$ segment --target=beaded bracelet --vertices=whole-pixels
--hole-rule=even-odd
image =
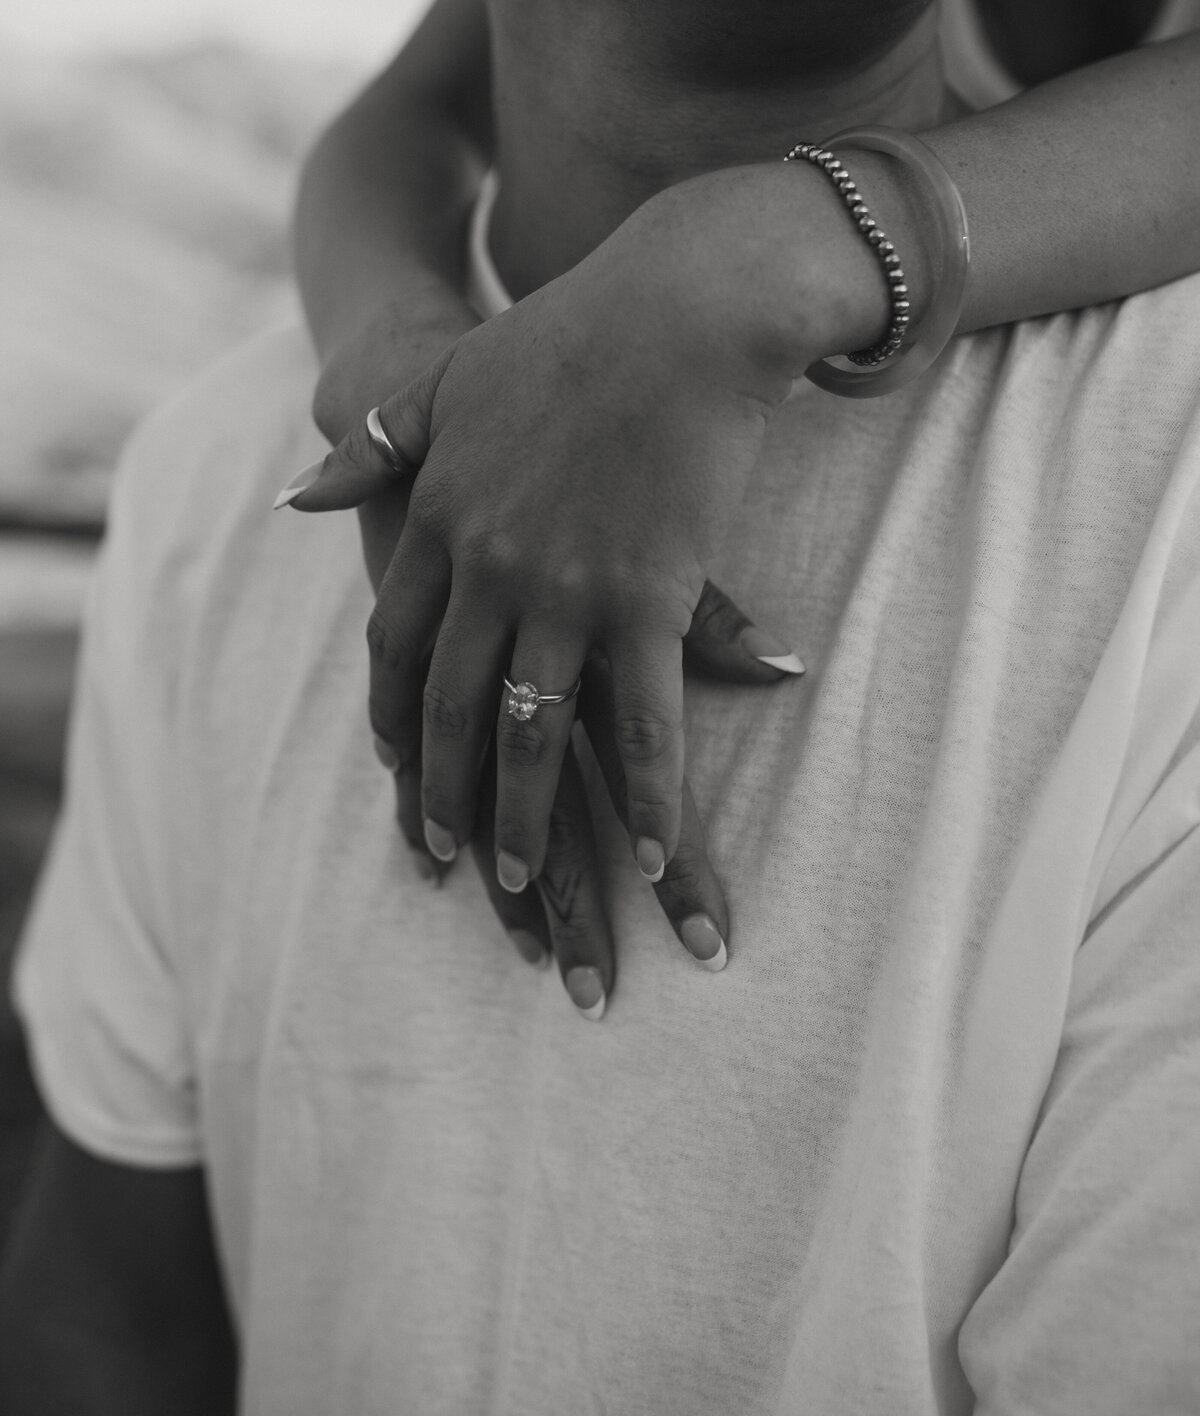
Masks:
[[[969,257],[969,238],[965,212],[958,190],[944,167],[923,143],[899,130],[863,126],[841,132],[822,146],[804,143],[793,148],[783,160],[808,160],[829,175],[860,231],[879,259],[890,294],[890,318],[887,332],[875,346],[843,356],[856,368],[845,369],[823,359],[806,370],[806,377],[828,391],[851,397],[871,397],[889,392],[923,373],[942,352],[957,326],[963,303]],[[939,251],[937,279],[929,310],[916,327],[910,327],[910,300],[898,253],[868,211],[847,169],[837,160],[836,151],[854,148],[879,151],[902,160],[923,179],[932,210]]]
[[[809,143],[801,143],[792,148],[784,158],[785,162],[803,159],[823,169],[835,186],[859,229],[880,262],[888,285],[891,304],[890,324],[882,340],[869,348],[843,356],[858,366],[877,366],[899,349],[910,319],[909,293],[899,257],[893,245],[871,215],[848,171],[831,150]]]

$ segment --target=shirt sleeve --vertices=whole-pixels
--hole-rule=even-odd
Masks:
[[[152,423],[131,443],[117,478],[106,541],[88,605],[68,745],[65,804],[19,952],[15,978],[16,1003],[27,1029],[33,1066],[48,1110],[62,1130],[83,1147],[107,1160],[150,1166],[193,1164],[199,1157],[194,1074],[175,969],[170,955],[172,854],[171,747],[172,685],[180,631],[170,613],[170,501],[160,486],[173,472],[163,437]]]
[[[959,1356],[977,1399],[976,1415],[1125,1416],[1134,1411],[1166,1416],[1200,1411],[1200,661],[1195,650],[1200,617],[1200,538],[1192,524],[1163,579],[1138,694],[1135,726],[1113,809],[1114,845],[1103,854],[1091,920],[1076,954],[1057,1059],[1020,1176],[1008,1258],[973,1306],[960,1331]]]

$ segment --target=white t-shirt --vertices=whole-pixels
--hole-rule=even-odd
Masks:
[[[205,1164],[244,1357],[244,1410],[252,1416],[878,1416],[1185,1413],[1200,1406],[1200,286],[1195,278],[1131,300],[960,339],[918,383],[880,400],[842,401],[805,384],[780,415],[713,577],[810,664],[806,679],[757,690],[693,681],[687,690],[688,769],[731,904],[730,965],[713,976],[680,949],[603,803],[600,835],[621,975],[602,1024],[581,1021],[554,972],[532,972],[503,936],[469,861],[437,892],[419,878],[392,823],[392,785],[374,759],[366,722],[364,629],[370,606],[353,517],[270,513],[275,490],[321,448],[307,416],[315,366],[298,328],[243,349],[143,427],[124,460],[90,614],[71,740],[67,806],[19,964],[18,989],[40,1082],[58,1124],[95,1154],[138,1165]]]

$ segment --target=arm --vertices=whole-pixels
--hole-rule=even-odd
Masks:
[[[570,684],[585,653],[599,651],[613,661],[632,843],[672,857],[679,837],[680,771],[678,643],[696,606],[706,562],[759,448],[767,416],[814,357],[874,342],[884,308],[878,273],[822,175],[772,163],[708,173],[647,200],[594,254],[503,317],[461,339],[411,396],[384,405],[387,432],[413,465],[425,463],[436,392],[441,438],[413,494],[424,521],[392,564],[372,627],[374,726],[406,762],[422,764],[425,819],[460,844],[472,833],[476,764],[494,723],[504,639],[537,682]],[[346,215],[364,202],[372,213],[336,263],[347,311],[379,308],[393,278],[420,340],[446,311],[464,314],[454,286],[463,195],[451,180],[439,189],[419,150],[427,125],[413,105],[431,104],[429,124],[466,172],[479,156],[470,121],[453,119],[455,58],[438,45],[469,32],[475,56],[486,55],[483,7],[442,0],[418,38],[425,60],[392,69],[338,141],[351,142],[343,160],[323,159],[326,184],[305,209],[327,229],[325,250],[337,250]],[[1024,147],[1045,114],[1016,105],[938,130],[931,141],[960,180],[975,219],[977,261],[962,329],[1125,291],[1187,268],[1190,226],[1170,179],[1155,189],[1174,235],[1148,248],[1141,268],[1108,259],[1113,242],[1139,243],[1145,209],[1086,167],[1045,203],[1046,178]],[[362,501],[356,473],[374,468],[376,489],[396,476],[379,466],[360,421],[383,388],[405,386],[420,364],[410,346],[378,341],[375,324],[356,337],[353,316],[321,333],[336,300],[311,311],[338,387],[350,391],[333,423],[354,435],[325,465],[322,494],[297,479],[290,497],[306,511]],[[539,874],[546,846],[546,813],[566,736],[547,716],[545,731],[516,730],[502,718],[497,848]],[[855,153],[854,173],[904,256],[918,311],[930,288],[905,190],[885,160]],[[1197,68],[1198,51],[1192,42],[1114,61],[1141,75],[1136,107],[1150,125],[1186,126],[1195,98],[1164,76],[1163,64]],[[1053,100],[1102,157],[1124,150],[1125,109],[1066,79]],[[438,262],[423,264],[403,199],[404,173],[422,172],[422,221],[439,228]],[[1071,218],[1075,250],[1052,238],[1065,212],[1108,205],[1108,224]],[[426,647],[448,603],[451,562],[460,594],[445,621],[422,705]],[[405,119],[384,142],[372,125],[385,110]],[[608,456],[617,408],[629,460]],[[1021,242],[1011,240],[1013,204],[1030,213]],[[1186,167],[1181,136],[1164,171]],[[340,202],[338,172],[360,173]],[[1011,165],[982,160],[993,141]],[[523,652],[518,622],[537,623]],[[731,251],[756,254],[732,270]],[[359,166],[353,149],[378,155]]]
[[[967,300],[959,328],[963,332],[1124,297],[1200,269],[1200,164],[1196,162],[1195,136],[1200,129],[1200,31],[1171,41],[1142,47],[1032,89],[1012,101],[922,135],[958,182],[971,222],[973,257]]]
[[[0,1404],[10,1416],[72,1416],[76,1413],[122,1416],[169,1412],[177,1416],[220,1416],[235,1410],[236,1359],[233,1335],[214,1252],[202,1171],[196,1167],[156,1171],[96,1160],[56,1130],[50,1130],[32,1169],[26,1205],[14,1229],[0,1284]]]
[[[463,299],[463,223],[490,149],[490,69],[487,25],[482,0],[439,0],[404,50],[323,135],[304,166],[295,219],[295,260],[299,283],[323,371],[313,407],[318,426],[335,444],[366,411],[423,369],[438,352],[478,321]]]
[[[971,220],[974,258],[960,332],[1124,296],[1188,273],[1200,266],[1200,166],[1195,162],[1194,135],[1200,128],[1200,33],[1132,51],[1049,82],[998,108],[958,120],[923,135],[958,182]],[[475,322],[462,299],[461,235],[466,206],[490,147],[487,23],[483,0],[439,0],[406,49],[327,132],[306,164],[296,216],[297,273],[323,368],[316,421],[335,443],[372,406],[422,368],[420,353],[434,353]],[[855,153],[854,163],[903,251],[914,245],[887,161]],[[846,288],[847,324],[876,326],[882,309],[874,282]],[[917,301],[926,297],[917,272]]]

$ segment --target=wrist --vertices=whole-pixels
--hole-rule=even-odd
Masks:
[[[684,182],[652,199],[670,209],[662,224],[675,233],[705,290],[713,324],[756,365],[788,379],[797,379],[814,360],[873,345],[882,337],[890,321],[890,296],[880,265],[826,174],[806,165],[780,162],[723,170]],[[920,320],[929,300],[930,266],[918,205],[899,164],[875,152],[853,151],[843,157],[873,216],[897,249],[909,288],[913,324]]]
[[[375,308],[371,316],[347,330],[324,351],[313,400],[313,419],[327,439],[336,446],[374,408],[418,377],[450,345],[480,322],[463,298],[446,288],[431,297],[394,295]]]

